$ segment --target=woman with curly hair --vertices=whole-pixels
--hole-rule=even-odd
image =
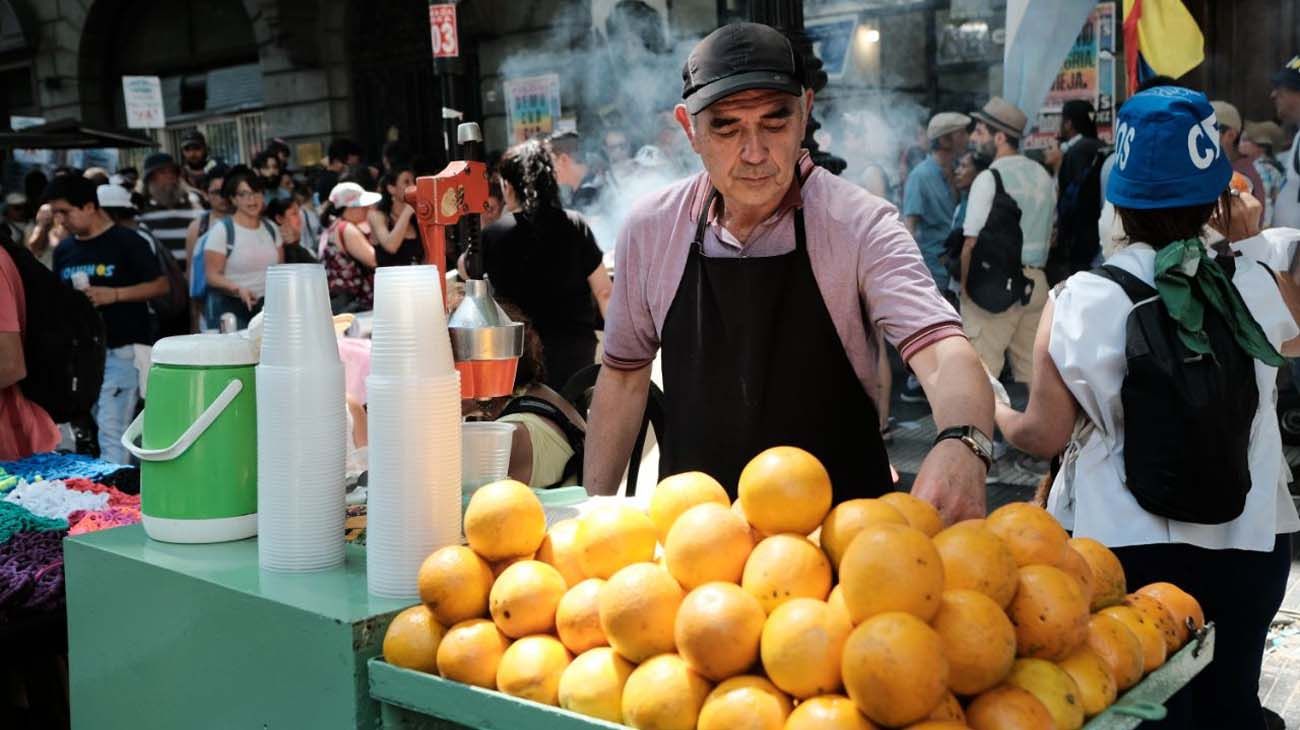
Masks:
[[[536,329],[542,343],[547,385],[558,390],[579,370],[595,362],[597,309],[602,317],[613,287],[602,261],[602,254],[586,221],[578,213],[562,209],[552,158],[540,142],[533,139],[508,149],[497,167],[506,207],[500,219],[483,230],[484,266],[497,295],[516,303]]]

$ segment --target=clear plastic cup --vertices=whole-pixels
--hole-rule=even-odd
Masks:
[[[469,493],[486,484],[505,479],[508,474],[514,426],[508,423],[482,422],[466,422],[461,425],[462,440],[461,481],[462,489]]]
[[[455,371],[441,290],[441,277],[436,266],[414,266],[410,267],[383,267],[376,271],[374,314],[371,338],[371,373],[383,376],[410,376],[425,377],[451,374]]]
[[[264,365],[287,366],[310,366],[340,362],[334,328],[324,267],[317,264],[287,264],[268,267],[267,273],[260,361]]]

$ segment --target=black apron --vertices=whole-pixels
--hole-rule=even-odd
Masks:
[[[892,490],[892,477],[874,402],[866,393],[844,349],[814,277],[807,251],[802,209],[795,210],[796,250],[781,256],[726,259],[705,257],[702,250],[708,212],[717,193],[711,190],[699,219],[683,275],[664,324],[661,339],[666,419],[660,454],[660,476],[698,469],[717,478],[734,499],[740,473],[750,459],[766,448],[781,445],[801,447],[818,457],[831,475],[834,504],[851,498],[879,496]]]

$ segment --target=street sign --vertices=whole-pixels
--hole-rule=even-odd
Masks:
[[[159,76],[123,76],[122,81],[127,122],[128,128],[161,128],[165,126],[165,116]]]
[[[434,58],[455,58],[459,56],[459,45],[456,6],[452,4],[433,4],[428,7],[431,32],[433,53]]]

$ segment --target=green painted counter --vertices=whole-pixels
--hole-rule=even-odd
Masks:
[[[367,596],[364,548],[348,546],[345,566],[317,573],[283,574],[259,572],[256,540],[209,545],[177,545],[151,541],[138,525],[72,537],[65,542],[71,707],[74,730],[113,730],[127,728],[288,730],[381,727],[379,704],[370,700],[366,662],[379,654],[383,633],[392,615],[410,603]]]

